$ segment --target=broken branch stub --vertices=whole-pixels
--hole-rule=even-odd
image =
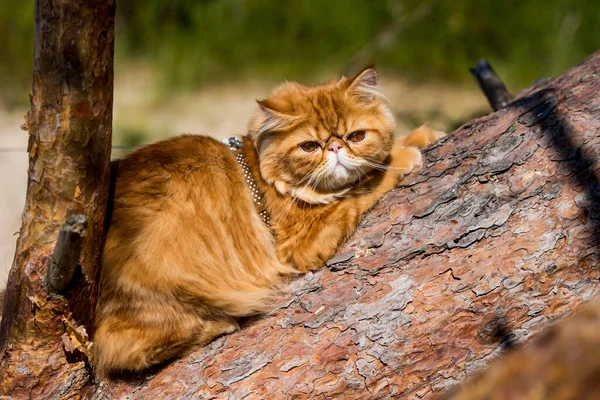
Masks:
[[[64,292],[69,286],[73,279],[74,274],[79,261],[82,244],[82,238],[87,227],[87,216],[78,214],[70,217],[61,227],[55,248],[52,255],[49,260],[46,278],[47,287],[50,294],[59,294]]]
[[[512,101],[512,97],[501,80],[487,61],[483,59],[478,62],[475,68],[471,68],[470,71],[478,83],[485,95],[493,110],[496,111],[503,108]]]

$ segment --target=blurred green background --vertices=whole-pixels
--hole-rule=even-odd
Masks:
[[[600,48],[600,0],[507,0],[503,1],[441,0],[117,0],[113,144],[126,146],[147,143],[184,132],[209,134],[219,138],[244,133],[246,121],[255,109],[254,99],[263,98],[282,80],[298,80],[306,84],[354,73],[370,62],[376,62],[384,92],[389,97],[397,117],[399,134],[427,121],[434,128],[450,131],[466,121],[489,112],[490,108],[468,71],[482,57],[487,58],[513,93],[517,93],[539,77],[557,75]],[[28,106],[28,95],[31,90],[34,0],[0,0],[0,193],[0,288],[4,281],[14,253],[15,233],[19,229],[27,179],[27,133],[19,129]],[[123,155],[128,148],[113,147],[113,158]]]
[[[163,93],[197,88],[201,85],[236,81],[261,77],[310,81],[329,73],[350,72],[373,60],[384,73],[401,75],[414,80],[434,79],[455,82],[471,81],[468,70],[481,57],[487,57],[509,86],[523,87],[539,76],[553,76],[580,61],[600,46],[600,2],[596,0],[510,0],[504,1],[380,0],[286,0],[122,0],[117,5],[116,67],[118,71],[134,63],[150,65],[158,72],[152,84]],[[3,52],[0,63],[0,97],[6,108],[26,103],[30,86],[33,39],[33,1],[4,1],[0,5],[0,47]]]

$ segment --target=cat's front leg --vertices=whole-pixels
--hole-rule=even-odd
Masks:
[[[407,135],[397,139],[390,153],[390,157],[388,173],[396,177],[396,181],[391,188],[390,186],[386,191],[390,190],[394,187],[401,181],[403,177],[409,174],[413,171],[422,167],[422,154],[420,150],[448,135],[444,132],[435,130],[425,125],[424,125],[412,131]]]
[[[422,155],[417,147],[402,145],[400,141],[397,141],[390,153],[389,165],[384,182],[387,181],[387,188],[381,188],[387,192],[392,189],[401,181],[403,177],[409,174],[414,170],[420,169],[422,165]]]
[[[402,180],[405,176],[422,167],[422,155],[419,149],[427,146],[441,138],[447,135],[443,132],[434,130],[426,126],[422,126],[414,130],[407,135],[396,140],[389,156],[388,163],[388,167],[375,187],[370,191],[356,198],[354,205],[355,209],[359,216],[357,219],[356,224],[348,234],[352,233],[361,217],[384,196],[388,192],[396,187]]]
[[[400,146],[411,146],[416,147],[420,149],[427,147],[438,140],[448,135],[444,132],[435,130],[425,125],[423,125],[413,130],[408,134],[402,137],[397,140],[396,144]]]

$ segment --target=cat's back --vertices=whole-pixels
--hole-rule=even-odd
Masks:
[[[154,246],[160,243],[168,243],[173,246],[191,236],[198,237],[215,236],[208,228],[220,225],[229,218],[232,209],[240,208],[247,210],[251,201],[244,192],[243,175],[232,152],[227,146],[212,138],[196,135],[184,135],[153,144],[140,149],[114,163],[111,170],[113,180],[110,199],[107,237],[104,254],[104,264],[121,265],[123,254],[135,250],[143,253],[142,247]],[[132,249],[125,251],[126,246]]]
[[[113,181],[108,231],[103,250],[99,300],[97,305],[95,342],[99,371],[139,370],[181,354],[196,345],[203,345],[218,335],[234,331],[238,327],[233,317],[247,316],[266,310],[271,302],[283,273],[289,273],[289,268],[279,263],[275,251],[272,235],[255,210],[250,193],[245,186],[243,171],[227,146],[209,137],[187,135],[167,140],[138,150],[113,164],[111,172]]]
[[[201,189],[206,194],[227,191],[233,185],[239,188],[240,178],[237,163],[233,154],[227,146],[212,138],[199,135],[184,135],[158,142],[137,150],[124,158],[113,162],[112,169],[113,179],[112,198],[115,208],[126,204],[128,208],[143,205],[161,207],[165,200],[189,196],[189,192]]]
[[[226,173],[236,161],[227,146],[212,138],[199,135],[182,135],[146,146],[137,150],[124,158],[116,161],[116,175],[117,183],[132,183],[154,177],[186,178],[190,174],[203,173],[201,172]]]

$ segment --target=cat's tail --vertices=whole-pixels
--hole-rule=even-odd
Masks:
[[[135,372],[144,370],[154,365],[163,363],[190,352],[223,334],[230,334],[239,329],[239,325],[234,318],[223,316],[214,316],[210,319],[203,319],[192,313],[187,312],[181,305],[172,305],[164,304],[151,306],[151,311],[144,309],[133,315],[128,315],[125,309],[123,315],[105,315],[98,327],[94,341],[94,353],[93,361],[96,373],[101,378],[107,378],[119,373],[127,371]],[[156,321],[160,321],[158,327]]]
[[[287,288],[291,277],[300,273],[297,269],[275,262],[276,264],[264,269],[271,271],[271,276],[256,276],[244,270],[242,274],[234,274],[235,279],[223,279],[215,286],[213,290],[200,296],[205,298],[206,303],[217,308],[226,314],[233,317],[242,317],[270,312],[277,308],[289,296]]]

